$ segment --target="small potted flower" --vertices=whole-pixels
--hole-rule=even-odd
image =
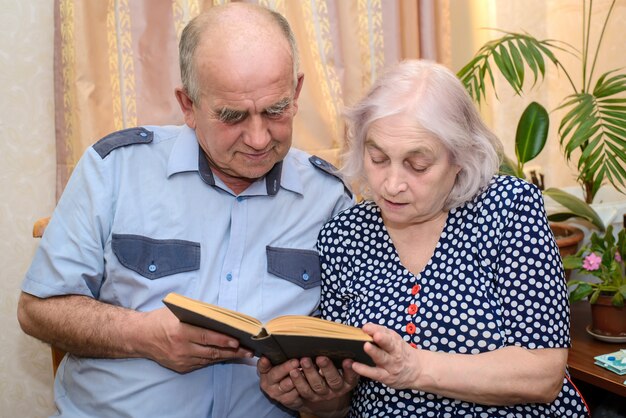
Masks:
[[[624,303],[626,296],[626,279],[624,259],[626,258],[626,229],[620,230],[616,241],[612,228],[609,224],[603,236],[594,232],[591,236],[589,244],[580,249],[577,253],[563,258],[564,268],[571,269],[589,277],[589,280],[572,279],[566,284],[572,288],[569,301],[574,302],[588,298],[591,305],[592,321],[590,333],[608,337],[626,338],[626,309]]]

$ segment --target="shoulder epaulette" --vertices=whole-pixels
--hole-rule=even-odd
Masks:
[[[347,194],[350,198],[354,197],[350,189],[338,172],[338,169],[330,163],[317,156],[310,156],[309,161],[313,166],[330,175],[336,178],[341,181]]]
[[[149,131],[144,128],[138,127],[121,130],[110,134],[101,139],[93,145],[94,150],[104,159],[109,153],[115,149],[129,145],[150,143],[153,139],[153,132]]]

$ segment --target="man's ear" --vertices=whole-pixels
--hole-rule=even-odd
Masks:
[[[302,73],[298,73],[297,78],[297,83],[294,94],[293,102],[294,112],[294,116],[297,111],[298,109],[298,103],[297,101],[303,85],[304,78],[304,74]]]
[[[194,103],[183,88],[175,88],[175,94],[176,98],[183,113],[185,122],[191,129],[195,129],[196,125],[195,116],[195,111],[193,107]]]

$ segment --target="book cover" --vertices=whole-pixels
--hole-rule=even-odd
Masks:
[[[358,328],[313,317],[294,315],[287,315],[275,318],[263,324],[255,318],[244,314],[170,292],[163,300],[164,304],[183,322],[208,329],[231,336],[237,339],[243,347],[253,350],[256,356],[266,356],[275,366],[293,358],[328,356],[337,368],[341,368],[341,362],[347,358],[370,365],[375,365],[363,349],[364,342],[372,341],[370,336]]]

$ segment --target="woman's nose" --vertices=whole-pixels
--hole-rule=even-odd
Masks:
[[[397,195],[397,194],[407,190],[408,184],[407,186],[406,180],[402,174],[399,169],[390,168],[389,172],[386,178],[385,185],[387,192],[391,195]]]

